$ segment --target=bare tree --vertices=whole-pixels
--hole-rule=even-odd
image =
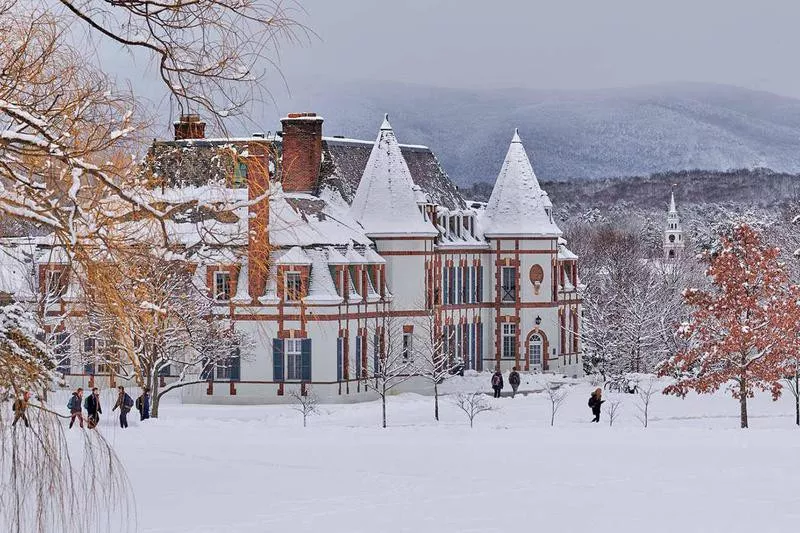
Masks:
[[[462,411],[463,411],[468,418],[471,428],[473,427],[474,419],[481,413],[494,410],[493,406],[487,401],[484,393],[479,391],[471,393],[458,393],[453,400],[454,404]]]
[[[426,315],[424,323],[419,325],[415,332],[420,331],[414,337],[416,342],[415,357],[417,359],[416,370],[419,375],[432,383],[434,391],[434,419],[439,422],[439,385],[448,378],[456,374],[459,368],[463,368],[465,362],[455,354],[455,328],[445,328],[440,331],[436,328],[435,310],[431,308]]]
[[[387,428],[387,415],[386,406],[387,398],[396,388],[419,374],[419,361],[415,352],[414,334],[407,331],[408,325],[394,317],[381,318],[375,333],[372,337],[373,371],[371,378],[373,388],[380,398],[382,411],[382,427]]]
[[[192,274],[184,262],[163,260],[147,255],[137,256],[130,253],[125,264],[111,265],[102,272],[95,268],[94,281],[106,289],[93,292],[89,296],[90,319],[88,333],[102,349],[96,352],[95,361],[112,368],[121,376],[133,378],[141,386],[150,389],[152,400],[152,417],[157,418],[160,400],[166,394],[179,388],[213,379],[238,380],[241,361],[250,352],[250,339],[240,331],[233,328],[227,317],[214,314],[214,303],[204,289],[194,286]],[[163,376],[169,376],[169,382],[161,386]],[[121,359],[131,363],[119,364]],[[120,352],[127,354],[120,358]]]
[[[643,381],[645,383],[639,382],[636,394],[638,398],[637,407],[639,414],[637,417],[645,428],[648,428],[649,416],[649,407],[652,398],[658,391],[656,380],[652,378],[649,378]]]
[[[610,428],[612,426],[617,417],[620,407],[621,409],[622,401],[618,399],[613,399],[608,402],[609,404],[608,410],[609,424]]]
[[[320,411],[318,407],[319,401],[319,397],[315,394],[308,390],[307,390],[305,395],[296,390],[292,390],[289,395],[296,403],[292,405],[292,409],[302,414],[303,420],[303,426],[307,428],[307,418],[312,415],[320,414]]]
[[[551,408],[551,414],[550,425],[554,426],[555,417],[559,409],[568,395],[568,392],[562,384],[558,384],[548,379],[546,383],[545,392],[550,402]]]

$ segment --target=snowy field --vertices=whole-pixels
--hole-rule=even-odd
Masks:
[[[115,427],[108,411],[100,427],[121,455],[135,490],[139,531],[150,533],[255,533],[288,531],[321,533],[392,532],[462,533],[524,530],[578,532],[660,531],[740,532],[788,531],[800,521],[800,491],[795,487],[800,460],[800,430],[794,426],[793,404],[788,396],[773,403],[766,394],[752,400],[750,430],[738,430],[738,402],[723,394],[683,399],[655,395],[649,429],[641,428],[633,395],[606,395],[623,401],[618,420],[609,428],[605,403],[602,424],[591,424],[587,400],[592,387],[587,383],[572,384],[553,428],[549,427],[549,401],[543,393],[487,400],[498,409],[477,416],[474,430],[446,396],[442,398],[441,422],[432,421],[433,398],[408,394],[389,398],[389,429],[379,428],[379,403],[322,406],[325,414],[313,418],[304,430],[300,415],[287,406],[196,406],[168,403],[162,406],[161,419],[139,423],[137,418],[125,432]],[[458,378],[448,385],[449,390],[474,388],[478,381]]]

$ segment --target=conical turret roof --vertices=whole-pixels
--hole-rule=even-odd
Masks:
[[[406,162],[402,155],[398,142],[386,115],[364,171],[350,209],[351,215],[362,224],[368,236],[392,235],[402,234],[435,236],[437,232],[433,226],[425,220],[418,207],[413,187],[414,183]]]
[[[552,204],[546,192],[541,189],[517,130],[516,130],[496,181],[482,220],[483,233],[488,237],[537,235],[538,236],[561,236],[561,231],[552,219]]]

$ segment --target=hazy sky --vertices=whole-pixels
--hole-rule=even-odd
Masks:
[[[295,0],[306,10],[297,17],[317,34],[301,44],[285,45],[278,59],[289,89],[275,75],[268,86],[278,101],[277,108],[259,115],[281,114],[293,106],[287,92],[301,95],[332,81],[376,80],[406,82],[458,88],[483,88],[590,89],[659,83],[693,81],[732,84],[800,98],[800,76],[796,56],[800,48],[800,2],[787,0],[425,0]],[[160,89],[155,77],[141,77],[142,65],[130,71],[131,60],[113,46],[101,50],[105,65],[125,76],[137,72],[131,83],[143,93],[152,94]]]
[[[292,86],[307,76],[338,80],[365,79],[393,80],[453,87],[519,87],[574,89],[624,86],[675,81],[697,81],[727,83],[800,97],[800,78],[796,57],[799,48],[800,3],[786,0],[516,0],[300,0],[307,12],[302,18],[319,36],[303,47],[284,49],[282,67]]]

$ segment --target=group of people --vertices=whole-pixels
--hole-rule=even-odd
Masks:
[[[600,422],[601,407],[605,400],[602,400],[602,389],[598,388],[590,394],[588,405],[592,412],[593,418],[591,422],[596,423]],[[502,389],[504,388],[504,380],[501,372],[498,368],[492,376],[491,381],[492,388],[494,392],[494,398],[500,398]],[[508,381],[512,389],[512,398],[515,397],[520,384],[520,375],[516,366],[514,367],[509,375]]]
[[[102,407],[100,402],[99,389],[95,387],[87,398],[83,401],[83,389],[79,388],[74,392],[67,405],[70,412],[70,421],[69,428],[71,429],[77,419],[82,429],[84,426],[83,408],[86,409],[89,430],[93,428],[99,423],[99,416],[102,412]],[[146,387],[135,403],[123,386],[119,386],[117,399],[112,411],[120,410],[119,418],[120,428],[128,428],[127,415],[135,405],[140,414],[140,420],[150,419],[150,393]]]
[[[498,368],[492,376],[491,383],[494,393],[494,398],[500,398],[502,389],[504,388],[504,382],[503,375]],[[509,375],[508,381],[512,389],[512,399],[516,394],[521,382],[520,375],[516,366],[514,367]]]

